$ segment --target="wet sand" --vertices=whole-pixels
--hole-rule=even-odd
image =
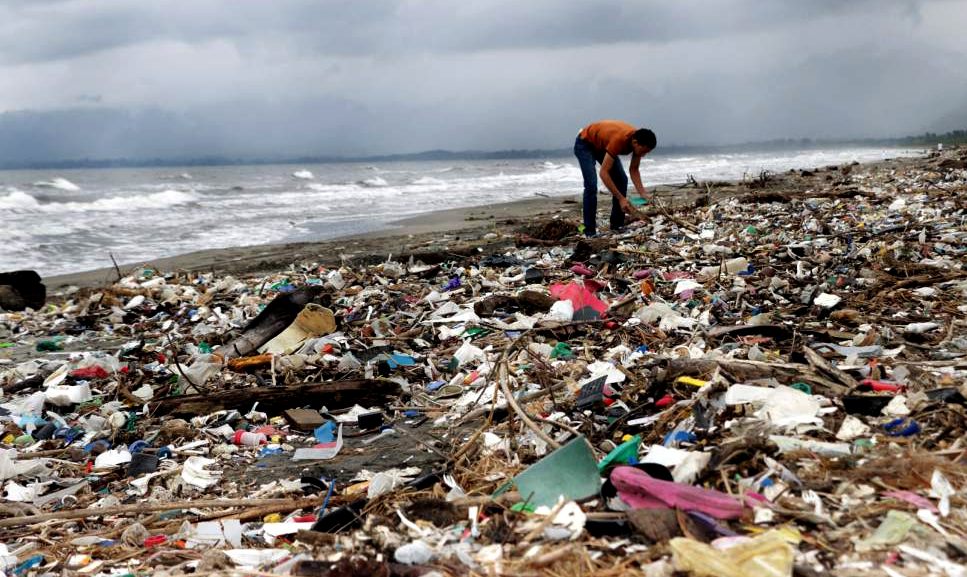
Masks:
[[[415,253],[454,250],[476,244],[510,245],[510,235],[525,222],[534,218],[550,218],[556,215],[579,220],[581,207],[576,197],[536,197],[509,203],[436,211],[397,221],[382,230],[323,241],[257,245],[204,250],[142,262],[124,263],[118,267],[123,276],[143,266],[150,266],[164,272],[212,272],[235,275],[281,270],[293,263],[310,262],[332,265],[345,261],[394,257]],[[47,277],[43,279],[51,295],[70,286],[95,287],[116,282],[119,272],[112,266],[89,271]]]

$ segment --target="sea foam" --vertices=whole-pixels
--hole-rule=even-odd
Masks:
[[[388,186],[388,182],[384,179],[380,177],[376,176],[376,177],[365,179],[361,181],[362,185],[370,187],[383,187]]]
[[[9,194],[0,197],[0,209],[30,209],[39,205],[39,201],[31,195],[16,189],[7,189],[10,190]]]

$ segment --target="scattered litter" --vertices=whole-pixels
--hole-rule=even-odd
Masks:
[[[733,184],[693,183],[664,188],[623,231],[585,240],[568,217],[530,223],[515,237],[495,235],[468,251],[447,250],[297,263],[275,272],[234,277],[205,272],[166,272],[146,265],[110,285],[47,296],[43,306],[0,312],[0,483],[0,572],[7,574],[203,574],[332,575],[547,574],[787,576],[795,574],[948,575],[963,577],[967,346],[967,204],[967,152],[951,147],[922,158],[772,175]]]

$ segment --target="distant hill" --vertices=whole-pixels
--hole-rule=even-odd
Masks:
[[[168,167],[217,166],[273,164],[290,164],[299,165],[350,162],[366,163],[372,162],[446,161],[526,159],[558,159],[572,155],[570,148],[556,149],[513,149],[493,151],[464,151],[432,150],[415,153],[379,155],[360,157],[308,156],[268,158],[233,158],[213,156],[208,157],[91,159],[87,158],[51,161],[26,161],[0,162],[0,169],[58,169]],[[841,147],[932,147],[941,142],[947,145],[967,144],[967,130],[960,129],[940,134],[928,132],[921,135],[892,138],[876,138],[840,140],[784,139],[726,145],[661,145],[655,150],[654,155],[722,153]]]

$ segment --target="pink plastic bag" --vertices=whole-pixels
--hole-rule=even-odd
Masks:
[[[719,519],[735,519],[742,516],[744,509],[743,504],[729,495],[716,491],[653,478],[644,472],[632,467],[618,466],[612,472],[610,478],[622,501],[637,509],[661,509],[671,507],[689,511],[697,511]]]

